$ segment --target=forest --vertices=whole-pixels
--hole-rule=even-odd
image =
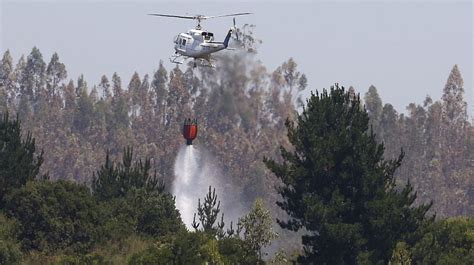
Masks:
[[[464,97],[464,83],[456,64],[448,74],[441,99],[426,98],[423,103],[410,103],[404,111],[398,111],[389,103],[383,103],[374,85],[361,95],[355,88],[328,84],[328,88],[308,88],[306,76],[291,57],[273,71],[256,59],[255,51],[221,54],[217,69],[186,66],[166,69],[161,61],[151,75],[134,73],[126,85],[118,74],[102,77],[97,84],[88,84],[84,76],[70,77],[57,52],[47,61],[35,46],[30,53],[14,61],[8,50],[3,54],[0,69],[0,264],[293,264],[472,264],[474,256],[474,130]],[[225,207],[219,208],[219,198],[211,187],[196,207],[194,230],[186,229],[171,191],[174,176],[173,167],[179,147],[184,143],[181,134],[182,121],[193,116],[199,121],[199,136],[195,141],[212,155],[228,183],[220,188],[219,194],[233,194],[232,202],[242,205],[247,212],[229,224],[219,219]],[[307,99],[302,99],[302,92],[309,89],[313,92]]]

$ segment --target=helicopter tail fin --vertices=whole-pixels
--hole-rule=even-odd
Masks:
[[[228,46],[229,41],[232,33],[233,31],[232,27],[228,32],[223,42],[224,47],[227,48]]]

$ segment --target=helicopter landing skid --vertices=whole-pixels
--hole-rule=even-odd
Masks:
[[[213,64],[211,59],[206,59],[200,58],[198,59],[194,59],[194,65],[193,63],[194,68],[198,65],[197,62],[199,59],[199,65],[205,67],[215,68],[216,66]]]
[[[171,63],[179,64],[183,64],[185,60],[182,55],[174,54],[176,55],[173,55],[169,58]]]

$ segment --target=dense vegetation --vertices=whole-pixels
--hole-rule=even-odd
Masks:
[[[281,221],[282,227],[296,231],[303,227],[311,233],[302,237],[306,255],[300,260],[304,263],[314,262],[321,264],[349,264],[356,260],[364,264],[371,263],[375,264],[388,262],[395,245],[398,241],[406,241],[412,244],[419,239],[422,226],[429,221],[425,217],[430,205],[411,207],[416,197],[409,183],[397,190],[395,183],[394,173],[403,159],[403,153],[397,160],[385,161],[383,157],[384,148],[382,144],[377,144],[373,131],[368,131],[369,118],[366,111],[362,108],[358,97],[336,86],[319,94],[312,94],[301,114],[297,118],[296,123],[287,121],[288,135],[293,150],[281,149],[283,163],[278,163],[272,160],[265,160],[268,166],[284,183],[278,190],[284,200],[277,204],[291,216],[287,222]]]
[[[0,264],[17,264],[22,258],[22,251],[26,256],[26,263],[56,263],[76,264],[93,263],[170,264],[200,264],[208,260],[214,264],[229,263],[239,263],[256,264],[260,259],[257,255],[260,248],[253,247],[255,243],[259,246],[269,241],[247,240],[247,230],[244,236],[240,237],[240,228],[236,233],[232,230],[224,232],[221,225],[215,223],[219,208],[215,208],[216,196],[210,193],[205,198],[204,205],[209,205],[209,209],[198,211],[201,220],[207,220],[206,226],[201,222],[202,226],[213,228],[200,230],[197,223],[195,232],[189,232],[185,229],[175,205],[174,199],[157,180],[156,175],[149,174],[149,160],[132,162],[133,155],[132,150],[128,148],[123,156],[123,161],[116,165],[107,158],[105,164],[98,170],[92,188],[70,181],[61,180],[51,181],[44,177],[39,180],[35,174],[31,180],[18,184],[12,181],[6,182],[7,177],[2,175],[2,181],[8,185],[7,194],[3,197],[0,215]],[[9,156],[35,148],[34,139],[21,140],[20,130],[16,130],[17,134],[10,134],[3,138],[0,144],[5,147],[11,142],[20,142],[15,148],[2,148],[2,155]],[[2,134],[21,127],[18,120],[11,121],[6,114],[1,121]],[[19,159],[11,162],[10,168],[41,166],[41,161]],[[268,214],[263,217],[254,217],[251,222],[263,220],[267,224],[271,224],[271,219]],[[214,213],[211,219],[209,212]]]
[[[391,159],[396,158],[400,152],[400,147],[405,151],[405,157],[400,168],[396,173],[397,179],[402,183],[409,180],[418,192],[419,201],[426,203],[434,201],[432,209],[438,217],[465,216],[473,216],[474,209],[474,128],[469,121],[467,110],[467,104],[464,98],[464,86],[460,71],[456,64],[449,75],[440,100],[434,100],[428,95],[422,105],[411,103],[407,108],[407,115],[397,113],[391,104],[383,104],[374,86],[370,87],[365,96],[365,105],[368,111],[371,125],[379,142],[383,141],[386,149],[385,156]]]
[[[0,67],[0,184],[0,264],[30,263],[35,264],[65,263],[70,264],[104,263],[161,264],[200,264],[206,261],[216,264],[255,264],[265,257],[264,247],[276,239],[270,221],[279,218],[281,247],[290,246],[295,238],[305,246],[304,251],[292,253],[278,252],[274,258],[280,262],[290,261],[294,253],[301,262],[336,263],[381,263],[404,264],[408,261],[425,264],[468,264],[473,255],[474,172],[474,130],[468,119],[466,103],[463,98],[463,83],[458,68],[454,67],[449,77],[441,100],[434,101],[428,97],[422,105],[410,104],[407,115],[398,113],[390,104],[383,105],[375,87],[370,87],[363,104],[352,87],[347,91],[338,87],[312,95],[305,105],[299,97],[306,84],[306,78],[291,58],[271,73],[250,54],[221,55],[219,69],[197,68],[175,68],[168,72],[161,63],[152,77],[134,74],[125,90],[119,76],[103,77],[97,86],[89,86],[82,75],[76,82],[65,82],[68,73],[56,53],[46,65],[39,50],[34,48],[27,58],[22,57],[15,67],[8,51],[4,54]],[[195,141],[216,157],[216,162],[231,182],[226,187],[241,195],[234,199],[249,208],[248,214],[223,228],[218,201],[211,190],[203,199],[195,219],[195,231],[186,231],[169,190],[173,177],[173,162],[182,140],[179,133],[182,120],[193,115],[200,121],[200,137]],[[304,109],[298,114],[295,110],[304,104]],[[441,219],[461,215],[467,218]],[[437,221],[430,217],[437,212]]]

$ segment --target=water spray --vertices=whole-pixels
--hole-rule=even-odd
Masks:
[[[208,190],[209,186],[216,188],[216,192],[221,203],[221,211],[225,214],[224,218],[227,226],[232,221],[236,222],[238,217],[242,216],[244,211],[240,204],[234,202],[238,197],[232,188],[232,180],[225,177],[216,165],[214,158],[206,152],[204,146],[199,146],[199,150],[192,142],[197,136],[198,127],[196,119],[185,119],[183,126],[183,136],[186,140],[186,144],[181,146],[175,161],[174,170],[174,178],[172,186],[172,191],[176,199],[176,206],[180,212],[182,220],[188,229],[192,230],[192,223],[194,214],[197,210],[198,199],[204,197]]]

